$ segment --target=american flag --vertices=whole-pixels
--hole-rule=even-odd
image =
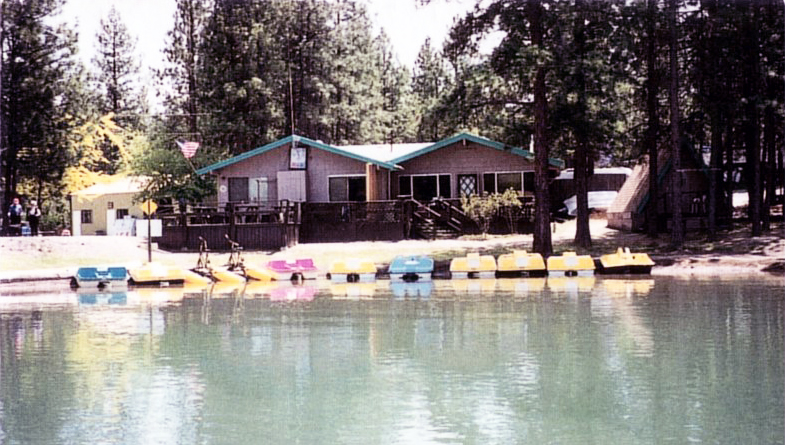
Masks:
[[[181,151],[186,158],[190,158],[194,156],[200,145],[198,142],[184,142],[176,141]]]

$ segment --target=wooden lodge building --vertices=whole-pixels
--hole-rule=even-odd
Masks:
[[[230,202],[276,202],[284,200],[309,203],[386,201],[405,195],[424,202],[437,197],[448,199],[457,198],[464,194],[502,191],[512,187],[523,195],[533,194],[534,180],[534,157],[531,152],[476,136],[464,133],[435,143],[393,144],[333,146],[299,136],[290,136],[198,170],[198,174],[213,174],[218,180],[218,205]],[[551,165],[555,172],[564,165],[560,160],[551,160]]]
[[[476,230],[476,225],[460,211],[460,195],[501,192],[509,188],[517,190],[523,199],[534,200],[534,153],[474,135],[462,133],[434,143],[388,144],[335,146],[300,136],[292,135],[200,169],[196,173],[213,175],[216,179],[218,208],[229,213],[226,232],[248,249],[290,245],[297,242],[332,242],[362,240],[396,240],[414,237],[454,236]],[[158,242],[165,247],[185,246],[195,248],[199,236],[211,239],[211,245],[221,246],[226,242],[200,228],[210,217],[192,215],[173,218],[164,224],[164,236]],[[272,222],[291,226],[266,241],[259,238]],[[563,166],[562,160],[550,159],[550,165],[554,178]]]

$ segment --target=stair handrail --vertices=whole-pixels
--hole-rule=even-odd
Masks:
[[[449,200],[445,199],[440,199],[434,202],[436,204],[447,208],[449,215],[450,220],[461,229],[459,230],[464,231],[464,225],[469,224],[474,224],[474,220],[471,219],[463,210],[463,209],[453,204],[453,202]]]

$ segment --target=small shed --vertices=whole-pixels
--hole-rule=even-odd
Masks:
[[[682,192],[678,200],[684,219],[686,229],[697,229],[707,226],[708,171],[703,161],[688,144],[683,144],[681,151],[681,168],[679,172],[674,171],[669,150],[660,150],[658,156],[658,196],[652,200],[649,191],[649,181],[650,171],[648,158],[633,168],[632,172],[619,191],[607,212],[608,227],[620,230],[633,231],[644,230],[647,225],[647,207],[653,203],[657,205],[659,218],[658,223],[659,230],[664,231],[670,227],[673,209],[670,190],[673,174],[679,174]]]
[[[131,235],[132,219],[140,219],[144,217],[141,207],[134,201],[134,197],[143,190],[148,179],[144,177],[120,175],[114,175],[100,182],[70,195],[70,201],[72,216],[72,235]],[[122,224],[123,220],[131,221],[126,224]]]

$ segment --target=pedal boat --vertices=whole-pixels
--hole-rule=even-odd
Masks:
[[[374,263],[368,260],[352,259],[347,260],[339,260],[332,263],[329,269],[330,280],[337,283],[346,282],[370,282],[375,281],[377,269]]]
[[[495,278],[497,267],[495,258],[491,255],[481,255],[477,253],[471,253],[464,257],[459,257],[451,259],[450,267],[450,271],[452,279],[483,278]]]
[[[600,256],[600,272],[604,274],[650,274],[652,268],[655,264],[648,254],[644,253],[631,253],[629,248],[624,248],[619,247],[616,252]]]
[[[127,286],[128,282],[128,272],[126,267],[80,267],[71,281],[71,284],[77,287],[85,287],[103,289],[109,287]]]
[[[537,253],[530,253],[523,250],[516,250],[511,253],[500,255],[498,259],[498,263],[497,276],[502,277],[510,277],[523,276],[530,277],[539,276],[541,277],[547,275],[547,271],[545,263],[541,254]]]
[[[151,262],[137,268],[128,269],[129,277],[129,284],[139,286],[164,286],[184,284],[186,277],[183,269],[176,267],[163,265],[159,263]]]
[[[289,260],[275,260],[269,261],[266,265],[266,270],[270,273],[273,280],[282,281],[294,281],[310,279],[316,279],[318,271],[312,259],[308,258],[303,259]]]
[[[594,275],[595,267],[593,259],[588,255],[578,255],[573,251],[568,251],[559,256],[552,256],[548,258],[547,263],[548,275],[553,276],[589,276]]]
[[[390,264],[388,269],[391,281],[403,281],[407,282],[422,281],[427,281],[431,280],[434,267],[434,262],[432,258],[425,256],[410,255],[406,256],[400,255],[395,257]]]

